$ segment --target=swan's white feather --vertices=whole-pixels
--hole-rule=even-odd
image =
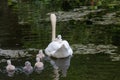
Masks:
[[[55,40],[51,42],[45,50],[45,52],[48,56],[52,56],[58,58],[63,58],[73,54],[73,52],[70,46],[69,47],[69,43],[65,40],[63,40],[60,42]]]

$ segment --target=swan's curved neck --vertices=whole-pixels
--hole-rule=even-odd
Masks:
[[[52,27],[52,41],[55,40],[56,36],[56,18],[55,14],[51,14],[50,16]]]

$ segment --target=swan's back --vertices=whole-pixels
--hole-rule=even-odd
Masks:
[[[52,56],[58,58],[63,58],[73,54],[73,52],[70,46],[69,47],[69,43],[65,40],[60,41],[62,42],[56,41],[52,41],[45,50],[45,52],[48,56]]]

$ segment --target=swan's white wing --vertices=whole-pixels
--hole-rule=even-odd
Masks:
[[[69,43],[65,40],[64,40],[60,42],[55,41],[51,42],[45,50],[45,52],[48,56],[52,56],[58,58],[63,58],[73,54],[73,52],[70,46],[69,47]]]
[[[65,47],[64,45],[56,51],[52,56],[58,58],[63,58],[69,56],[68,51]]]
[[[49,56],[53,55],[62,45],[63,44],[60,44],[56,41],[52,41],[47,47],[45,50],[45,53]]]
[[[68,57],[68,56],[73,54],[73,52],[70,46],[69,47],[69,43],[65,40],[63,40],[61,44],[63,45],[51,56],[58,58],[61,58]]]
[[[62,41],[64,45],[67,50],[69,55],[72,55],[73,53],[73,51],[68,42],[69,41],[64,40]]]

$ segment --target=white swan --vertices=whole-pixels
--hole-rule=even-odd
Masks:
[[[36,64],[35,62],[34,68],[35,72],[39,73],[44,69],[44,65],[41,61],[40,63],[40,58],[38,57],[36,57]]]
[[[69,56],[73,54],[73,51],[70,46],[68,42],[69,41],[63,40],[62,41],[61,35],[58,35],[57,39],[56,36],[56,18],[55,14],[51,14],[50,16],[52,27],[52,41],[47,47],[45,50],[45,53],[49,56],[51,56],[57,58],[64,58]]]
[[[27,62],[26,60],[25,65],[23,68],[24,73],[28,75],[32,73],[33,71],[33,67],[32,67],[30,62],[28,60]]]
[[[15,66],[11,64],[11,60],[7,60],[7,64],[8,64],[6,68],[6,70],[8,74],[9,77],[10,75],[10,77],[14,75],[15,71]]]

